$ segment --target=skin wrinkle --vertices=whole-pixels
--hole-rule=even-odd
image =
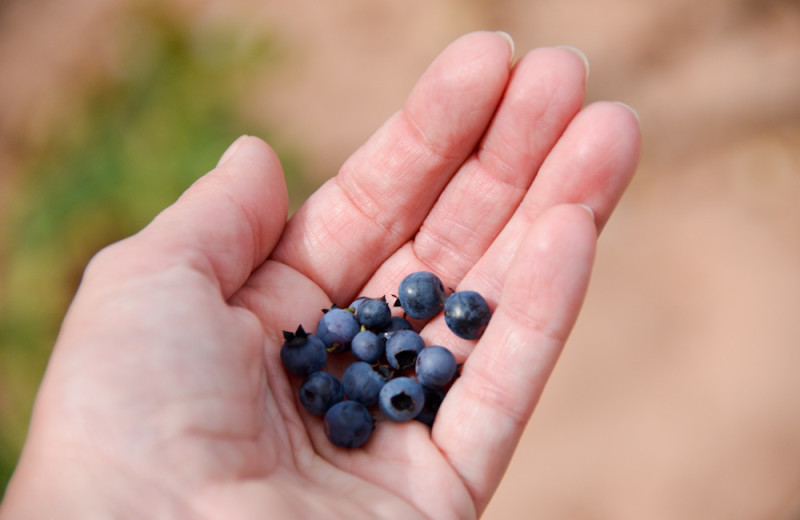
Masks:
[[[456,193],[448,193],[448,197],[456,202],[452,208],[441,205],[434,209],[435,217],[427,219],[412,245],[415,255],[435,272],[446,273],[448,278],[459,280],[464,276],[471,266],[475,257],[483,253],[491,245],[492,237],[485,237],[481,229],[486,226],[493,228],[505,225],[510,216],[496,216],[496,201],[501,200],[512,206],[521,199],[525,189],[491,175],[484,175],[485,172],[474,158],[464,168],[470,168],[469,177],[461,177]],[[462,193],[482,193],[478,200],[457,196]],[[461,222],[459,216],[468,214],[474,217],[472,222]],[[430,224],[433,220],[437,225]]]

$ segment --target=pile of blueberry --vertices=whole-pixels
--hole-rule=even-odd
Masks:
[[[326,436],[336,447],[355,448],[364,444],[372,433],[375,422],[370,410],[377,407],[387,419],[397,422],[417,420],[431,426],[449,386],[459,372],[455,356],[446,347],[426,344],[407,318],[429,320],[444,310],[445,323],[456,335],[465,339],[479,339],[488,324],[491,314],[488,304],[481,295],[473,291],[446,292],[440,279],[433,273],[421,271],[408,275],[400,284],[394,306],[402,308],[403,316],[394,315],[385,297],[375,298],[359,297],[346,308],[333,307],[324,311],[314,334],[306,332],[301,325],[295,332],[284,331],[285,341],[281,348],[280,356],[285,369],[292,375],[304,378],[299,390],[299,401],[309,413],[323,417]],[[340,379],[325,369],[329,354],[339,354],[349,352],[353,360],[344,371]]]

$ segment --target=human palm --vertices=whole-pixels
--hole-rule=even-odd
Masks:
[[[92,260],[64,323],[38,397],[27,445],[0,512],[60,517],[301,518],[473,518],[481,515],[498,484],[575,319],[588,284],[597,233],[609,217],[635,169],[639,146],[638,126],[632,113],[617,103],[595,103],[582,108],[586,69],[579,56],[558,47],[534,50],[509,68],[511,49],[499,34],[482,32],[466,35],[447,48],[424,74],[401,111],[393,116],[287,222],[287,195],[279,162],[267,145],[253,137],[239,138],[216,167],[138,234],[104,250]],[[464,364],[431,429],[419,423],[381,423],[364,447],[345,451],[327,442],[320,419],[301,410],[296,395],[299,379],[285,373],[278,358],[284,330],[313,329],[324,307],[347,304],[357,296],[391,295],[404,275],[417,270],[435,271],[448,287],[479,290],[494,309],[492,321],[480,341],[463,341],[450,333],[440,317],[419,326],[427,343],[447,345]],[[48,501],[33,500],[46,491]]]

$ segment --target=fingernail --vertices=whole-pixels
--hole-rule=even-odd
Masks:
[[[577,56],[583,61],[585,69],[585,79],[588,79],[590,70],[590,66],[588,58],[584,52],[578,48],[573,46],[567,45],[558,45],[557,47],[571,52]]]
[[[640,127],[641,125],[641,120],[638,111],[636,110],[631,106],[626,103],[619,101],[615,102],[619,104],[630,110],[635,117]]]
[[[594,223],[595,220],[595,214],[593,210],[590,206],[587,205],[582,203],[578,203],[577,205],[581,207],[587,211],[591,216],[591,217]]]
[[[243,135],[238,138],[227,148],[218,161],[217,166],[221,165],[235,155],[236,151],[240,148],[244,140],[249,136]]]
[[[515,54],[515,44],[512,36],[508,33],[504,31],[494,31],[504,38],[505,38],[509,45],[510,51],[509,64],[513,63]]]

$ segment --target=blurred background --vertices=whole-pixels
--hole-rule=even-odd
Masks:
[[[614,99],[633,105],[641,114],[644,145],[640,171],[602,237],[592,284],[582,316],[485,518],[654,519],[800,519],[800,48],[800,3],[796,0],[408,0],[404,2],[278,0],[70,0],[4,0],[0,2],[0,482],[5,486],[24,439],[32,402],[61,319],[88,259],[101,246],[135,232],[213,164],[229,143],[243,132],[258,135],[271,142],[283,159],[294,208],[321,183],[400,105],[419,75],[444,45],[474,29],[502,29],[515,37],[518,55],[536,45],[569,44],[584,49],[591,63],[587,100]]]

